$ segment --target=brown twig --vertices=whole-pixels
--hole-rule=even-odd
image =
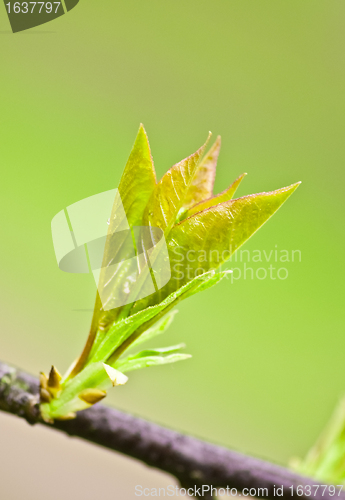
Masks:
[[[42,424],[126,455],[141,461],[148,465],[173,475],[186,488],[196,488],[196,493],[203,498],[211,498],[209,488],[236,488],[240,493],[245,488],[255,490],[257,497],[277,500],[276,487],[283,487],[283,494],[280,498],[292,497],[290,487],[313,485],[320,484],[315,480],[300,476],[290,470],[268,462],[227,449],[175,431],[120,411],[99,404],[78,414],[76,419],[68,421],[57,421],[53,424],[47,424],[41,421],[38,402],[38,380],[27,373],[0,362],[0,409],[26,419],[31,424],[38,422]],[[327,490],[323,495],[320,487],[313,497],[301,495],[301,499],[325,500],[333,498]],[[342,491],[336,499],[345,500],[345,495]]]

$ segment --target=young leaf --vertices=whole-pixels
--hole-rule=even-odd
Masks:
[[[175,222],[178,213],[184,203],[188,191],[192,182],[200,159],[205,149],[206,143],[194,153],[169,169],[159,182],[155,188],[144,212],[143,221],[143,226],[155,226],[160,228],[167,234]]]
[[[321,435],[308,453],[305,459],[301,460],[297,458],[291,460],[290,466],[299,473],[309,477],[312,477],[318,480],[337,485],[344,484],[345,480],[345,464],[344,460],[345,454],[345,437],[344,433],[345,425],[345,398],[342,397],[337,406],[330,420],[327,424]]]
[[[156,176],[152,157],[146,131],[141,123],[137,137],[125,168],[118,188],[129,225],[130,226],[141,225],[144,210],[149,199],[156,185]],[[117,221],[111,221],[110,228],[111,233],[112,225]]]
[[[248,174],[244,173],[237,178],[230,187],[225,190],[219,194],[215,196],[205,200],[191,207],[184,215],[183,220],[193,215],[209,208],[216,205],[232,199],[239,185],[243,179],[247,175]]]
[[[212,197],[216,171],[217,162],[221,145],[221,137],[218,136],[214,144],[199,163],[190,187],[187,192],[183,206],[188,209],[198,203],[208,198]]]
[[[117,362],[114,366],[122,372],[126,372],[147,367],[171,363],[182,360],[189,359],[191,355],[175,352],[182,347],[181,346],[177,346],[164,349],[160,349],[143,351],[134,356],[130,356],[122,360],[117,361]]]
[[[212,286],[224,277],[226,273],[219,273],[216,275],[212,270],[191,280],[179,289],[174,291],[161,302],[151,307],[148,307],[124,319],[117,321],[107,332],[106,336],[97,347],[87,363],[93,363],[101,361],[111,364],[114,359],[110,358],[114,353],[116,359],[122,354],[123,350],[127,349],[141,334],[149,328],[167,312],[173,308],[178,302],[189,296]]]
[[[156,186],[156,177],[148,139],[145,131],[142,125],[141,125],[133,148],[128,160],[118,188],[119,198],[115,200],[109,223],[108,237],[105,247],[99,286],[99,289],[107,285],[110,290],[114,288],[108,278],[106,271],[112,263],[123,261],[133,256],[133,244],[130,233],[124,234],[123,243],[119,244],[119,228],[123,222],[121,219],[122,212],[118,210],[119,203],[122,203],[124,214],[128,223],[129,227],[141,226],[144,210]],[[117,255],[122,249],[123,255]]]
[[[218,283],[226,276],[232,273],[232,270],[223,270],[225,271],[216,272],[213,270],[208,273],[206,273],[210,275],[209,279],[201,281],[199,285],[197,287],[193,287],[186,292],[183,298],[183,299],[191,297],[191,296],[210,288]]]
[[[108,296],[109,301],[121,278],[126,275],[127,266],[130,265],[132,246],[127,244],[119,245],[118,239],[119,229],[141,224],[145,207],[156,186],[156,176],[148,139],[144,127],[140,125],[139,131],[119,184],[118,193],[115,198],[113,207],[109,222],[108,234],[105,245],[103,260],[89,336],[83,352],[71,372],[70,377],[78,373],[85,363],[91,350],[100,323],[102,322],[104,329],[115,319],[118,313],[116,309],[110,312],[103,312],[104,296]],[[109,267],[117,259],[118,263],[122,260],[125,264],[119,264],[119,270],[109,281]],[[103,293],[101,302],[99,290]],[[120,286],[125,286],[123,278]]]
[[[157,294],[153,300],[161,300],[175,289],[185,284],[198,273],[216,269],[223,263],[271,217],[299,185],[298,183],[285,188],[270,192],[251,195],[225,202],[198,213],[176,225],[171,231],[168,240],[168,246],[172,271],[172,279]]]
[[[136,279],[135,286],[130,295],[131,299],[127,304],[115,313],[119,319],[130,315],[134,303],[142,290],[148,290],[155,279],[153,273],[147,271],[153,267],[163,270],[166,266],[164,247],[158,245],[159,241],[158,234],[154,229],[161,229],[166,237],[174,224],[178,214],[182,207],[186,196],[194,177],[199,162],[207,145],[208,139],[205,144],[200,148],[196,152],[172,167],[162,178],[155,188],[145,209],[143,217],[143,225],[147,228],[151,228],[151,231],[143,231],[140,246],[146,259],[146,263],[140,276]],[[146,249],[154,248],[149,258]],[[145,296],[150,295],[145,292]],[[160,287],[155,286],[156,289]]]
[[[152,356],[160,356],[164,355],[165,356],[170,354],[175,353],[186,347],[185,344],[182,343],[177,345],[161,348],[147,349],[139,352],[119,359],[114,365],[119,366],[128,361],[126,360],[138,359],[143,357]]]
[[[172,310],[164,316],[161,320],[156,323],[150,328],[143,333],[131,346],[131,349],[141,344],[150,340],[156,336],[161,334],[165,332],[169,327],[173,320],[175,315],[179,311],[175,310]]]

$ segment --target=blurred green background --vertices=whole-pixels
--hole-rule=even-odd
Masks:
[[[88,196],[116,187],[141,121],[146,126],[158,175],[202,145],[209,130],[223,139],[216,183],[217,191],[225,189],[241,172],[248,172],[238,195],[275,189],[302,180],[302,186],[245,247],[251,250],[300,249],[303,261],[284,264],[290,274],[286,280],[229,280],[182,303],[174,323],[160,344],[186,342],[193,359],[183,363],[134,372],[127,386],[114,390],[106,403],[202,438],[285,464],[291,456],[304,455],[323,427],[339,397],[345,392],[344,355],[344,206],[345,4],[343,0],[177,0],[173,2],[126,0],[81,1],[69,14],[36,29],[12,35],[4,8],[0,9],[1,98],[1,321],[0,358],[34,373],[48,369],[53,362],[63,371],[80,352],[89,327],[91,313],[77,310],[92,308],[96,288],[91,275],[67,275],[57,268],[50,232],[50,221],[59,210]],[[157,487],[174,481],[127,458],[37,427],[33,429],[12,416],[0,415],[0,470],[3,498],[31,500],[73,498],[133,499],[135,484]]]

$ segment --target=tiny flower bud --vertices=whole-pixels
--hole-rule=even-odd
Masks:
[[[47,390],[48,386],[48,378],[46,374],[42,372],[40,372],[39,381],[40,379],[40,387],[46,390]]]
[[[48,390],[54,399],[55,398],[57,397],[59,392],[61,389],[60,380],[61,382],[62,377],[58,371],[53,365],[50,371],[47,387]]]
[[[47,389],[41,388],[40,391],[40,396],[41,402],[49,403],[51,400],[52,399],[50,394]]]
[[[70,412],[72,413],[69,413],[65,415],[58,417],[59,420],[64,420],[62,421],[69,420],[76,418],[76,413]]]
[[[48,385],[49,388],[58,389],[60,388],[60,382],[62,378],[61,374],[58,371],[55,366],[52,366],[49,374]]]
[[[79,394],[79,398],[83,401],[91,405],[92,405],[100,401],[106,397],[106,391],[104,391],[97,389],[90,388],[83,391]]]

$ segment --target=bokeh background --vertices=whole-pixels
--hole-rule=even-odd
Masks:
[[[303,185],[245,247],[250,250],[301,250],[302,261],[284,264],[290,274],[286,280],[241,279],[233,283],[225,280],[215,288],[181,303],[175,322],[159,344],[186,342],[193,359],[183,363],[133,372],[126,387],[115,389],[106,403],[206,439],[286,465],[291,456],[304,456],[326,422],[339,397],[345,392],[344,353],[344,212],[345,2],[341,0],[257,0],[91,1],[82,0],[68,15],[36,29],[12,35],[4,7],[0,9],[1,92],[0,96],[1,234],[1,315],[0,358],[34,373],[48,369],[53,362],[62,372],[82,349],[90,322],[92,306],[96,289],[91,275],[69,275],[57,268],[50,232],[50,221],[59,210],[88,196],[116,187],[141,121],[147,129],[158,175],[202,145],[209,130],[224,139],[216,182],[217,191],[225,189],[241,172],[249,172],[240,188],[239,195],[279,188],[301,180]],[[13,416],[0,415],[0,463],[1,497],[7,500],[133,499],[135,484],[155,487],[173,484],[173,479],[122,456],[38,427],[32,428]]]

